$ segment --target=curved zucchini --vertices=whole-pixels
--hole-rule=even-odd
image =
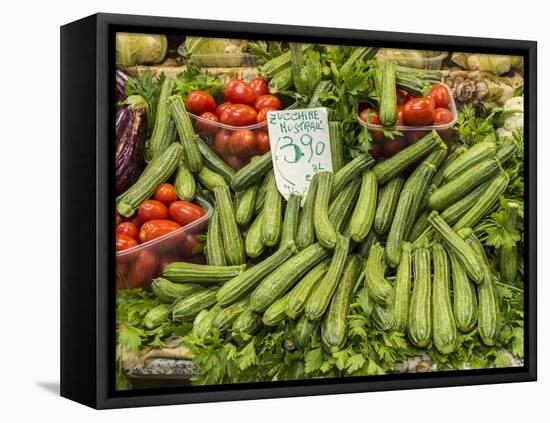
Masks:
[[[183,160],[181,160],[179,164],[178,168],[174,182],[174,187],[177,195],[180,200],[186,201],[190,201],[195,197],[196,187],[195,179],[193,175]]]
[[[203,166],[200,172],[195,175],[199,183],[209,190],[213,192],[215,188],[219,186],[227,186],[226,181],[222,175],[211,169],[207,166]]]
[[[236,172],[228,165],[209,147],[207,143],[203,141],[199,136],[196,141],[197,141],[197,145],[205,164],[208,168],[222,176],[227,183],[231,182]]]
[[[154,307],[147,312],[143,319],[143,323],[146,328],[150,330],[155,328],[166,322],[168,322],[171,309],[170,305],[166,304],[161,304]]]
[[[458,335],[450,298],[450,275],[448,259],[446,251],[440,243],[437,242],[432,245],[433,265],[432,317],[433,319],[433,340],[436,347],[441,354],[449,354],[455,350],[457,346]]]
[[[306,274],[291,290],[288,295],[286,306],[286,313],[291,319],[295,319],[303,313],[308,299],[320,280],[324,277],[329,267],[331,259],[326,259],[317,265]]]
[[[232,331],[237,334],[244,333],[249,335],[253,335],[261,329],[262,325],[262,320],[261,316],[253,312],[248,308],[240,314],[235,320],[232,327]]]
[[[373,226],[377,234],[382,235],[387,233],[390,229],[398,202],[401,190],[405,180],[401,177],[396,177],[392,179],[385,185],[381,187],[378,197],[378,202],[375,214]]]
[[[191,172],[196,173],[200,171],[202,167],[202,159],[200,151],[197,144],[198,135],[195,134],[192,123],[186,109],[182,98],[178,95],[173,95],[167,100],[170,105],[170,111],[178,132],[179,138],[183,148],[183,156],[187,166]]]
[[[315,233],[320,243],[327,248],[333,249],[335,246],[337,238],[337,233],[330,221],[328,214],[329,200],[331,195],[331,191],[333,175],[332,173],[323,171],[318,173],[316,177],[317,179],[316,198],[315,207],[313,212]]]
[[[365,264],[365,278],[369,296],[377,303],[385,304],[387,301],[393,288],[391,284],[386,279],[384,275],[385,270],[384,253],[384,249],[378,242],[371,248],[369,256]]]
[[[250,307],[254,312],[262,313],[275,301],[281,297],[306,273],[313,267],[329,255],[329,250],[325,249],[318,243],[316,243],[298,253],[286,261],[262,281],[253,292],[250,299]]]
[[[305,314],[300,317],[293,330],[293,340],[295,345],[299,350],[303,350],[306,346],[310,344],[313,335],[315,335],[319,328],[319,321],[315,321],[309,320]]]
[[[315,207],[317,177],[315,175],[311,182],[300,214],[299,223],[296,236],[296,245],[299,250],[306,248],[314,243],[315,241],[314,216],[313,218]]]
[[[238,225],[236,221],[235,214],[229,188],[225,186],[215,187],[214,191],[216,202],[216,207],[218,208],[220,216],[220,223],[226,259],[229,265],[239,265],[245,263],[246,258],[243,241],[241,235]]]
[[[293,242],[291,240],[286,247],[278,250],[261,262],[251,267],[225,283],[219,290],[217,294],[217,300],[223,307],[233,303],[246,295],[265,278],[297,252]]]
[[[231,187],[234,192],[242,191],[252,185],[259,183],[264,176],[271,170],[273,166],[271,152],[267,152],[258,159],[253,161],[246,165],[236,172],[231,181]]]
[[[453,289],[453,312],[458,330],[463,333],[469,333],[474,329],[477,322],[477,315],[478,311],[477,298],[474,286],[467,276],[460,262],[452,252],[450,257],[452,273]]]
[[[249,229],[246,235],[245,244],[245,249],[247,256],[252,258],[256,258],[260,256],[265,250],[265,246],[262,241],[261,236],[261,231],[263,222],[264,212],[263,209],[256,217]]]
[[[350,255],[347,260],[341,278],[334,293],[321,327],[321,339],[324,347],[329,351],[339,350],[344,346],[347,338],[348,325],[347,324],[350,304],[353,290],[360,272],[361,266],[361,259],[356,255]]]
[[[199,338],[203,338],[209,334],[212,328],[212,322],[216,316],[222,309],[220,305],[216,305],[208,310],[204,309],[196,316],[193,322],[192,332],[195,337]]]
[[[378,188],[376,177],[372,171],[365,171],[362,176],[360,193],[352,214],[349,225],[349,230],[351,238],[354,242],[361,242],[366,237],[370,230],[373,222],[377,204]]]
[[[177,300],[191,295],[204,289],[204,286],[197,284],[180,284],[171,282],[164,278],[159,278],[152,279],[151,288],[154,294],[161,302],[171,304]]]
[[[394,292],[391,298],[393,302],[392,306],[393,312],[392,329],[399,332],[405,333],[407,327],[407,323],[409,311],[409,302],[411,287],[412,272],[411,255],[411,244],[407,242],[403,242],[401,245],[401,259],[397,271],[395,282]]]
[[[235,213],[236,213],[236,219],[237,223],[241,226],[245,226],[249,224],[254,215],[258,185],[253,185],[237,195],[238,200]]]
[[[331,262],[326,274],[323,278],[316,286],[309,298],[306,304],[305,312],[309,319],[313,320],[320,319],[327,309],[335,291],[339,283],[346,263],[346,259],[349,249],[349,238],[339,235]]]
[[[428,248],[419,248],[414,250],[412,255],[414,268],[414,283],[410,305],[408,323],[408,334],[409,338],[414,345],[418,347],[423,348],[429,344],[432,334],[431,283],[430,254]]]

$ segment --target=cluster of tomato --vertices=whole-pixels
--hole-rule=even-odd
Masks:
[[[217,154],[233,168],[238,169],[248,163],[252,156],[263,154],[270,150],[269,137],[264,125],[259,128],[238,129],[244,127],[265,123],[267,116],[267,112],[281,110],[282,104],[278,97],[269,93],[268,83],[265,79],[258,77],[249,84],[239,79],[234,79],[228,82],[224,90],[225,102],[217,105],[213,97],[204,91],[194,91],[189,94],[186,101],[186,108],[191,113],[200,117],[196,119],[196,131],[209,140]],[[222,128],[217,123],[235,127],[231,129]]]
[[[449,124],[454,118],[453,114],[449,109],[451,102],[450,94],[448,88],[442,84],[435,84],[431,89],[427,97],[414,97],[405,90],[397,89],[397,119],[395,126],[408,126],[412,128],[400,132],[404,135],[395,135],[391,137],[387,137],[382,129],[368,128],[373,137],[373,141],[371,153],[377,161],[381,161],[392,156],[403,149],[412,144],[430,132],[429,130],[415,130],[414,127],[434,125],[435,126]],[[360,119],[372,125],[381,125],[378,111],[372,108],[366,108],[360,114]],[[452,128],[436,130],[445,141],[449,140],[452,135]]]
[[[177,200],[176,192],[172,184],[166,183],[157,188],[153,199],[144,201],[138,208],[137,216],[127,221],[123,221],[117,212],[116,233],[116,251],[122,251],[136,246],[141,243],[145,243],[174,231],[197,220],[206,214],[206,211],[199,206],[189,202]]]

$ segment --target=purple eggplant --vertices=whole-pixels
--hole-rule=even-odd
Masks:
[[[137,179],[143,167],[143,155],[147,126],[147,104],[144,98],[138,95],[132,95],[127,98],[118,111],[116,117],[116,141],[115,168],[116,180],[115,185],[116,195],[119,195],[132,185]]]
[[[125,89],[126,83],[129,77],[133,74],[128,68],[121,65],[116,65],[115,82],[115,93],[116,101],[124,101],[127,97],[125,93]]]

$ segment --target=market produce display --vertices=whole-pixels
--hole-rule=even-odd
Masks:
[[[164,352],[176,339],[195,369],[190,382],[198,385],[377,375],[397,372],[408,358],[428,355],[432,371],[513,366],[523,359],[523,95],[520,89],[504,104],[482,114],[476,105],[456,104],[453,91],[444,82],[450,66],[466,62],[471,70],[476,62],[471,54],[447,54],[355,47],[220,40],[188,37],[180,51],[186,54],[184,67],[176,79],[137,73],[130,67],[117,69],[118,112],[116,121],[117,381],[117,389],[132,389],[130,357],[152,348]],[[283,196],[277,186],[266,115],[289,107],[296,108],[324,107],[328,110],[332,170],[320,169],[312,177],[307,194]],[[257,74],[247,80],[214,77],[201,67],[217,65],[239,66],[238,53],[252,56]],[[514,61],[498,66],[498,75],[522,67]],[[136,65],[143,52],[124,55],[124,65]],[[478,54],[480,71],[488,66]],[[157,60],[143,55],[143,63]]]

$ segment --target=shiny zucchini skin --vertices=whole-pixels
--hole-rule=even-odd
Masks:
[[[425,348],[430,342],[432,335],[432,318],[431,295],[431,278],[430,251],[426,248],[418,248],[412,252],[414,271],[414,283],[410,303],[408,323],[407,327],[408,331],[408,337],[414,345],[420,348]]]
[[[364,171],[361,180],[361,186],[359,196],[353,210],[349,225],[349,230],[351,238],[353,241],[358,243],[363,241],[369,232],[373,223],[376,210],[378,194],[378,185],[376,177],[372,171]]]
[[[366,284],[369,295],[376,303],[386,304],[393,288],[384,275],[385,271],[384,250],[380,243],[377,243],[372,246],[367,260],[364,266]]]
[[[433,328],[433,342],[438,351],[443,354],[451,354],[457,347],[458,334],[451,303],[450,294],[450,273],[448,257],[445,249],[439,242],[435,242],[432,246],[433,268],[432,310]]]

